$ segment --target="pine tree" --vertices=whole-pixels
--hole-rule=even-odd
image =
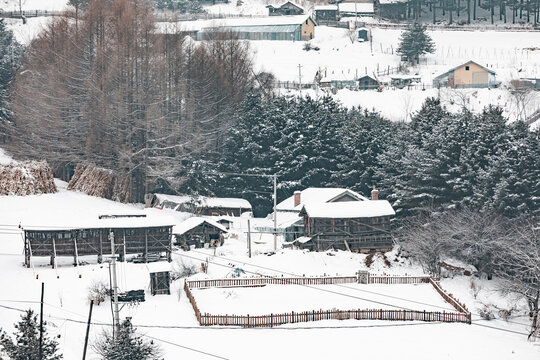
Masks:
[[[9,95],[10,86],[14,78],[16,71],[20,64],[19,58],[22,51],[22,47],[15,39],[11,30],[7,29],[4,19],[0,19],[0,143],[5,142],[3,128],[11,120],[11,112],[7,109],[6,105]]]
[[[415,22],[411,25],[401,34],[400,41],[397,51],[397,53],[406,58],[411,63],[418,63],[421,56],[427,53],[431,53],[435,52],[435,45],[432,39],[426,32],[427,26]]]
[[[37,315],[31,310],[27,310],[21,317],[21,321],[15,325],[16,332],[14,333],[15,341],[8,335],[4,331],[0,331],[0,346],[7,354],[11,360],[57,360],[62,359],[62,355],[57,354],[58,348],[58,344],[54,339],[49,339],[46,333],[46,329],[44,324],[44,333],[42,347],[42,359],[39,359],[39,328],[37,320]]]
[[[161,358],[159,347],[152,342],[145,341],[142,336],[137,334],[129,319],[121,322],[116,339],[111,332],[104,332],[101,338],[95,343],[93,347],[98,354],[105,360],[156,360]]]

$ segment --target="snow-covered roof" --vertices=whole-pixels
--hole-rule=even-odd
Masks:
[[[295,207],[294,204],[294,195],[284,200],[277,205],[277,210],[288,211],[300,211],[305,204],[318,204],[330,201],[343,194],[348,194],[360,200],[368,200],[367,198],[351,190],[343,188],[314,188],[308,188],[301,191],[300,200],[300,204]]]
[[[125,216],[127,217],[107,218],[103,219],[88,217],[77,217],[64,219],[59,226],[60,221],[54,224],[44,224],[40,223],[26,225],[22,224],[23,230],[36,231],[77,230],[75,229],[104,229],[108,228],[112,229],[127,228],[140,228],[173,226],[175,224],[175,220],[168,216],[154,216],[134,217]],[[130,214],[122,214],[125,215],[139,215],[143,213],[132,213]]]
[[[308,204],[304,206],[302,212],[306,212],[309,217],[314,218],[364,218],[395,215],[395,212],[390,204],[387,200],[369,200],[365,201],[355,201],[330,203]]]
[[[333,10],[337,11],[338,10],[338,6],[336,5],[318,5],[314,7],[314,9],[315,11],[320,10]]]
[[[178,195],[158,194],[154,194],[158,200],[158,202],[160,205],[167,201],[178,205],[187,203],[192,202],[203,208],[217,208],[240,209],[252,209],[251,205],[248,200],[237,198],[226,198],[208,197],[198,196]]]
[[[204,223],[206,223],[219,229],[224,232],[228,232],[226,228],[217,222],[208,218],[196,217],[191,217],[186,220],[180,224],[173,227],[173,234],[177,235],[181,235],[194,228]]]
[[[239,18],[231,18],[207,20],[185,21],[178,23],[165,22],[157,24],[158,30],[164,33],[169,33],[178,31],[178,29],[185,31],[198,31],[209,28],[228,28],[252,26],[292,25],[300,25],[309,18],[316,24],[316,22],[308,15],[292,15],[288,16],[273,16],[261,17]]]
[[[373,3],[356,3],[352,2],[354,3],[340,3],[339,6],[339,11],[341,12],[354,13],[374,13],[374,8]]]
[[[409,0],[379,0],[379,3],[382,4],[391,4],[404,3],[408,1]]]

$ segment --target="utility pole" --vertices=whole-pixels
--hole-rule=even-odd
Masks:
[[[113,319],[114,331],[113,333],[115,340],[117,336],[120,323],[119,317],[118,298],[117,275],[116,272],[116,258],[115,249],[114,234],[112,230],[110,230],[109,237],[111,244],[111,257],[112,255],[111,264],[112,279],[113,297]]]
[[[274,204],[273,208],[274,212],[274,232],[273,230],[274,236],[274,250],[276,253],[277,249],[277,176],[278,175],[274,174],[273,179],[274,191],[273,196]]]
[[[301,96],[302,82],[302,78],[301,71],[302,65],[300,64],[298,64],[299,74],[299,88],[300,94]]]
[[[44,296],[44,282],[42,282],[41,292],[40,313],[40,325],[39,332],[40,330],[39,345],[39,360],[43,360],[43,316]]]
[[[252,252],[251,239],[251,232],[250,225],[250,221],[248,218],[247,222],[248,228],[248,255],[250,259],[251,257]]]
[[[92,313],[94,301],[92,299],[90,302],[90,307],[88,320],[86,333],[84,347],[82,360],[85,360],[86,358],[87,347],[89,334],[91,322]]]

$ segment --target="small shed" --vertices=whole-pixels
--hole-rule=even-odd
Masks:
[[[334,22],[339,20],[339,13],[338,6],[336,5],[319,5],[314,7],[314,9],[315,19],[319,22],[331,21]]]
[[[361,41],[359,40],[365,41],[369,41],[370,39],[370,31],[367,29],[359,29],[358,32],[358,40]]]
[[[304,14],[304,9],[300,7],[289,1],[287,1],[287,2],[277,7],[275,7],[271,5],[266,6],[269,10],[269,16],[295,15],[300,15]]]
[[[225,227],[212,219],[199,217],[191,217],[173,228],[173,234],[175,237],[175,243],[183,247],[187,250],[193,245],[197,248],[203,247],[207,244],[213,244],[216,246],[222,244],[224,240],[223,235],[228,232]]]
[[[358,88],[361,90],[370,90],[377,89],[380,85],[378,81],[372,77],[368,75],[364,75],[358,79]]]

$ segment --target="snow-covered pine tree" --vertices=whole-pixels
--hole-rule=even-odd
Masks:
[[[112,333],[105,331],[93,346],[94,350],[100,355],[103,360],[156,360],[161,359],[161,351],[159,347],[151,341],[144,340],[142,336],[137,334],[129,319],[121,323],[118,329],[118,333],[115,339]]]
[[[0,143],[5,142],[3,126],[6,126],[11,117],[11,112],[7,109],[6,105],[9,95],[10,86],[14,78],[16,71],[20,64],[19,57],[22,51],[22,47],[16,40],[13,35],[12,31],[7,28],[4,19],[0,19]]]
[[[11,360],[59,360],[63,358],[58,352],[58,343],[53,339],[48,338],[45,325],[44,326],[44,333],[42,347],[42,359],[39,358],[39,327],[36,314],[32,310],[28,310],[21,316],[21,320],[15,325],[14,340],[4,331],[0,330],[0,346]]]
[[[397,53],[406,58],[411,63],[418,63],[421,56],[427,53],[433,53],[435,50],[435,45],[433,41],[426,31],[427,27],[416,22],[408,27],[401,35],[399,45],[397,49]]]

